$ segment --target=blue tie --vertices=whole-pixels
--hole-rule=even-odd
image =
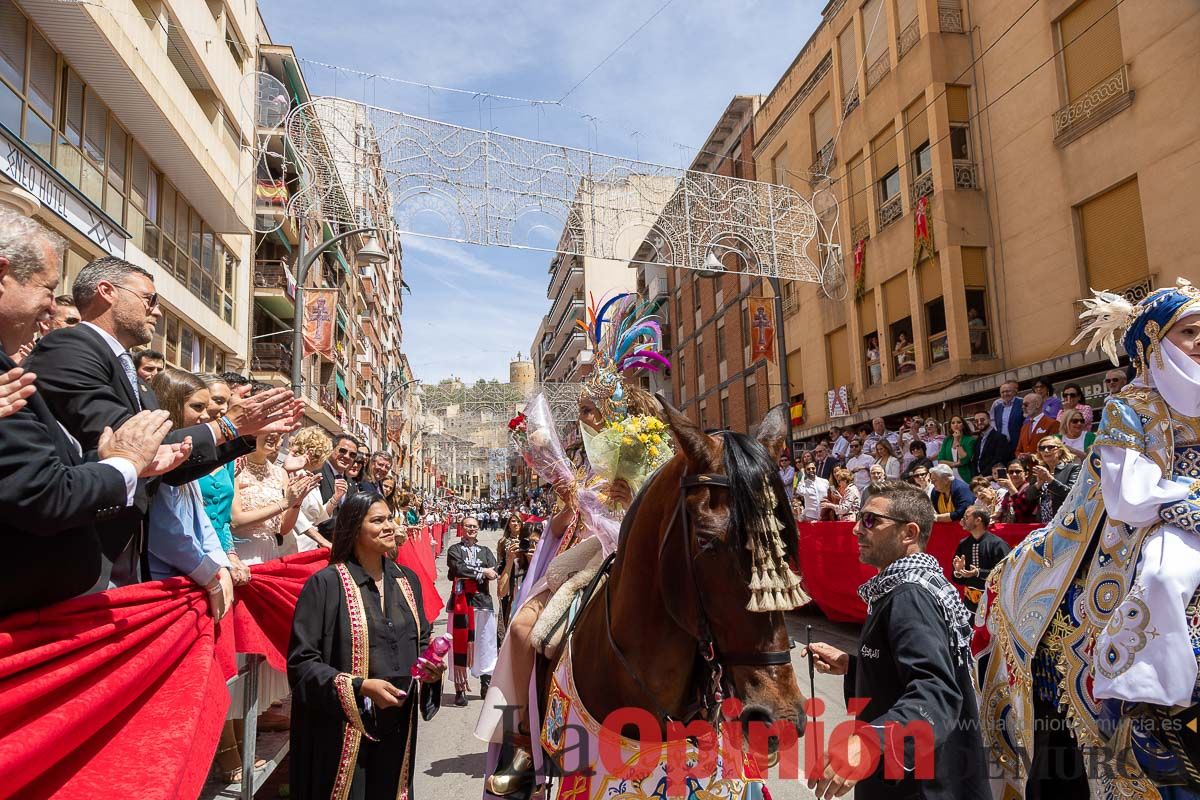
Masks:
[[[128,352],[124,352],[119,356],[119,360],[124,370],[126,377],[130,384],[138,411],[142,411],[142,406],[138,384],[136,369],[134,368],[132,356]]]

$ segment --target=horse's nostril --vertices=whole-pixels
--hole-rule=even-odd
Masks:
[[[770,710],[761,706],[746,706],[740,716],[740,720],[744,728],[748,729],[749,725],[755,722],[770,726],[774,721],[774,717]]]

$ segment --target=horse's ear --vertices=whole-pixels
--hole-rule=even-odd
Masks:
[[[785,448],[789,421],[788,412],[785,404],[778,404],[769,410],[758,427],[756,438],[767,450],[773,461],[777,461]]]
[[[663,408],[667,421],[679,444],[679,449],[691,464],[707,467],[712,463],[717,444],[684,414],[670,404],[660,393],[655,396]]]

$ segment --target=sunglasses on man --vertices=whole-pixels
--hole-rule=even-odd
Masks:
[[[869,511],[860,511],[855,515],[856,522],[862,525],[865,530],[874,530],[879,524],[880,520],[888,520],[902,524],[907,524],[910,520]]]

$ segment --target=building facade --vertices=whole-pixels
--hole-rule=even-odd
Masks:
[[[163,315],[152,343],[172,365],[199,372],[243,367],[248,359],[249,285],[253,214],[250,193],[241,187],[251,161],[246,145],[254,136],[253,116],[242,100],[243,78],[256,68],[252,52],[256,20],[254,5],[136,0],[120,11],[97,4],[66,4],[49,0],[0,0],[0,129],[7,155],[0,163],[3,180],[23,187],[41,203],[34,214],[69,241],[60,287],[66,293],[84,263],[104,255],[120,256],[153,274]]]
[[[1114,0],[1044,0],[1020,22],[1021,9],[999,0],[839,0],[828,5],[818,28],[756,114],[754,155],[759,175],[808,195],[831,185],[840,209],[833,245],[840,245],[848,285],[844,296],[794,281],[784,284],[785,328],[793,394],[806,397],[807,418],[795,434],[812,437],[838,424],[919,411],[940,419],[986,405],[1009,376],[1028,386],[1034,378],[1099,380],[1101,357],[1073,344],[1079,301],[1091,287],[1119,290],[1136,297],[1178,275],[1200,278],[1200,259],[1193,245],[1198,212],[1171,199],[1200,174],[1200,109],[1179,99],[1194,93],[1200,9],[1186,0],[1118,2]],[[827,392],[843,387],[850,407],[828,414]]]

